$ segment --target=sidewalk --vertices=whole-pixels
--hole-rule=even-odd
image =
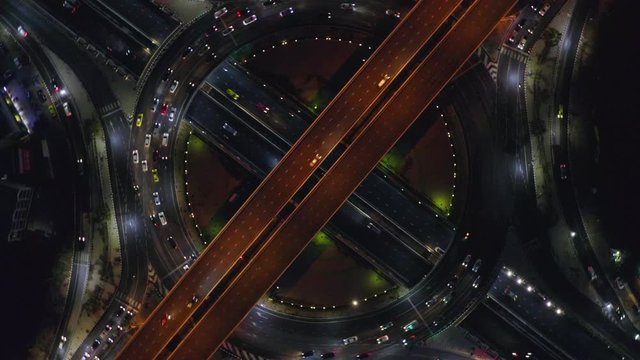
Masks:
[[[568,140],[571,174],[571,181],[574,189],[587,239],[601,266],[607,274],[612,273],[609,249],[595,212],[593,194],[588,183],[589,173],[595,164],[585,164],[585,154],[592,154],[584,142],[584,135],[593,131],[593,127],[585,123],[579,108],[584,105],[575,99],[576,88],[572,86],[570,108],[564,110],[564,119],[558,119],[556,106],[551,95],[557,82],[558,50],[562,46],[568,23],[569,15],[575,6],[575,0],[568,0],[549,26],[559,31],[562,36],[557,46],[552,47],[545,61],[540,63],[538,56],[544,47],[543,40],[539,40],[532,48],[525,70],[525,94],[527,115],[530,134],[534,180],[538,206],[542,213],[548,214],[549,220],[555,223],[548,229],[551,240],[553,258],[567,279],[574,284],[575,288],[602,308],[606,302],[594,288],[584,266],[579,260],[578,252],[574,245],[573,230],[567,224],[562,214],[563,206],[558,197],[553,170],[556,165],[553,158],[552,148],[555,144],[555,133],[561,131],[560,121],[568,121]],[[573,78],[579,73],[581,64],[589,53],[584,51],[584,38],[592,35],[592,23],[581,35]],[[626,297],[619,299],[627,308],[638,301],[629,292]],[[628,314],[630,319],[636,327],[640,324],[635,314]],[[580,159],[583,163],[575,167],[573,162]]]
[[[92,187],[92,211],[90,218],[91,228],[85,230],[88,251],[76,259],[80,266],[86,266],[86,272],[81,279],[85,279],[84,292],[79,292],[65,332],[68,340],[66,358],[71,358],[76,350],[82,343],[100,318],[111,301],[119,283],[121,274],[120,251],[120,240],[115,215],[113,197],[108,162],[106,155],[106,144],[103,130],[96,111],[80,81],[66,63],[45,47],[45,52],[62,79],[62,84],[67,90],[75,112],[75,120],[82,121],[87,142],[87,157],[84,164],[92,164],[94,168],[86,172],[87,176],[93,175],[99,183],[100,187]]]

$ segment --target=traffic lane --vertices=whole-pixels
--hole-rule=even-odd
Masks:
[[[93,81],[84,84],[93,104],[97,107],[108,104],[116,100],[115,96],[109,87],[100,84],[109,84],[107,80],[90,60],[88,56],[69,44],[68,38],[57,29],[57,25],[38,11],[33,9],[28,2],[22,2],[18,5],[14,4],[13,1],[7,1],[0,4],[9,13],[15,14],[30,32],[36,33],[38,38],[43,40],[47,45],[51,49],[67,63],[69,64],[80,79],[92,79]]]
[[[130,27],[139,27],[141,32],[147,36],[157,41],[159,45],[180,23],[167,14],[161,11],[159,7],[150,2],[138,0],[133,1],[125,0],[110,1],[107,6],[128,20],[133,25]]]
[[[546,301],[553,301],[542,296],[534,286],[533,292],[528,290],[529,284],[519,284],[512,278],[506,275],[504,269],[492,285],[491,294],[501,304],[516,313],[538,332],[549,338],[574,356],[581,358],[588,358],[594,354],[602,353],[609,355],[597,358],[618,358],[607,349],[607,344],[602,342],[581,325],[569,314],[557,315],[554,309],[557,305],[547,306]],[[515,300],[511,297],[515,295]]]
[[[138,350],[148,355],[151,347],[154,356],[159,353],[169,340],[169,333],[174,335],[200,305],[193,306],[191,311],[182,310],[174,313],[184,320],[169,321],[162,329],[158,324],[168,311],[177,305],[169,301],[174,296],[181,305],[197,291],[208,293],[224,274],[228,272],[240,256],[266,228],[275,214],[281,211],[291,197],[312,174],[313,168],[308,165],[310,160],[319,155],[326,158],[327,153],[336,146],[358,120],[360,116],[382,94],[380,89],[373,89],[369,86],[363,91],[359,90],[365,84],[374,81],[366,72],[370,71],[377,72],[377,66],[390,68],[392,64],[385,65],[387,58],[399,53],[404,54],[404,64],[393,64],[397,73],[406,64],[419,48],[412,52],[397,50],[399,40],[407,39],[416,35],[426,35],[435,32],[436,26],[444,22],[455,6],[444,7],[434,10],[427,6],[417,6],[424,13],[414,11],[404,21],[410,19],[423,27],[415,30],[411,25],[407,31],[394,31],[377,51],[380,56],[373,56],[347,85],[351,92],[344,90],[332,101],[333,106],[329,106],[314,124],[294,146],[294,151],[290,151],[252,196],[240,209],[218,235],[214,245],[207,248],[188,273],[197,275],[183,277],[156,309],[120,355],[137,357]],[[203,265],[209,267],[211,261],[218,261],[218,254],[226,252],[224,259],[220,256],[218,267],[212,269],[213,277],[206,271],[197,268]],[[136,340],[146,343],[145,348],[131,346]],[[433,19],[434,23],[424,22],[425,18]],[[160,344],[161,337],[165,337],[164,343]],[[218,251],[211,251],[216,246]],[[146,324],[154,324],[149,328]],[[189,279],[188,286],[185,279]],[[367,101],[362,101],[365,96]],[[200,290],[196,284],[200,284]]]
[[[356,216],[359,212],[354,206],[349,203],[345,203],[331,219],[328,226],[333,227],[335,226],[337,231],[359,247],[359,251],[366,251],[371,255],[380,260],[383,265],[389,268],[394,272],[400,275],[400,278],[405,281],[404,285],[411,287],[421,280],[431,267],[421,255],[408,250],[405,246],[390,234],[385,231],[375,230],[369,229],[366,222],[355,222],[352,220],[354,213]]]
[[[107,56],[113,58],[119,62],[133,74],[141,74],[143,68],[150,55],[144,51],[143,46],[116,27],[104,20],[103,17],[88,6],[80,6],[76,12],[72,14],[62,7],[59,2],[52,0],[46,0],[41,2],[37,2],[38,6],[42,6],[50,14],[83,37],[91,40],[90,42],[94,44]],[[129,56],[127,52],[130,51]]]

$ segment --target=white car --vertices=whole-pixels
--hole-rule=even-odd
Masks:
[[[133,163],[136,164],[139,162],[139,157],[138,150],[134,150],[132,151]]]
[[[523,50],[525,46],[528,39],[527,36],[523,36],[520,41],[518,45],[517,46],[518,49]]]
[[[255,14],[246,18],[242,21],[243,25],[247,26],[248,25],[256,21],[257,20],[257,16]]]
[[[151,134],[146,134],[145,136],[145,140],[144,145],[145,147],[149,147],[151,142]]]
[[[143,173],[148,171],[148,165],[147,160],[142,160],[141,164],[142,168]]]
[[[174,121],[175,117],[175,116],[177,109],[176,107],[172,107],[168,116],[168,119],[170,122]]]
[[[161,204],[159,196],[159,193],[157,192],[153,192],[152,194],[154,201],[155,205],[159,206]]]
[[[356,336],[353,336],[343,339],[343,344],[346,345],[356,342],[358,339],[358,337]]]
[[[24,38],[26,38],[28,36],[28,32],[20,25],[17,29],[18,33]]]
[[[172,84],[169,90],[171,92],[169,93],[174,93],[176,90],[179,84],[179,81],[178,80],[174,80],[172,83]]]
[[[159,212],[158,215],[158,217],[160,221],[163,226],[167,225],[167,221],[164,212]]]
[[[168,144],[169,137],[169,133],[165,133],[167,132],[163,133],[162,140],[162,146],[166,147]]]
[[[376,339],[377,344],[380,344],[385,342],[389,340],[389,336],[388,335],[384,335]]]
[[[227,7],[224,7],[214,12],[214,18],[217,19],[219,18],[228,12],[229,11],[225,8]]]

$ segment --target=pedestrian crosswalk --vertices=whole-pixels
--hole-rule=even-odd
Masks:
[[[101,116],[107,116],[116,112],[120,110],[120,103],[117,99],[116,101],[110,103],[99,107],[98,110]]]
[[[268,360],[268,359],[251,353],[239,347],[238,347],[227,341],[226,341],[221,345],[221,350],[227,354],[237,359],[248,360]]]
[[[528,57],[528,54],[510,47],[504,46],[503,45],[500,49],[500,54],[503,54],[508,56],[520,62],[525,62]]]
[[[497,62],[492,59],[489,55],[480,48],[478,48],[478,52],[477,54],[480,58],[483,64],[489,73],[489,74],[494,82],[497,82],[497,76],[498,72],[497,70],[498,66]]]
[[[121,294],[117,297],[117,300],[127,307],[132,308],[137,312],[140,311],[141,307],[141,302],[134,299],[129,296],[128,296]]]

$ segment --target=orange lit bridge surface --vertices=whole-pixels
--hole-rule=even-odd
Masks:
[[[255,256],[172,353],[169,359],[204,359],[213,355],[216,350],[300,253],[315,234],[319,231],[418,116],[435,98],[492,30],[497,23],[515,4],[516,0],[477,0],[387,103],[383,106],[349,147],[285,222],[277,228]]]
[[[169,292],[121,351],[117,358],[135,360],[156,358],[203,303],[201,301],[190,307],[186,306],[195,294],[203,298],[219,285],[239,261],[240,257],[258,241],[273,224],[278,214],[310,177],[319,164],[349,133],[354,126],[360,123],[382,95],[387,86],[376,86],[386,73],[390,83],[413,58],[460,4],[462,0],[441,0],[437,1],[419,1],[377,49],[300,138],[204,251],[190,269]],[[162,326],[162,319],[168,314],[172,318]],[[316,157],[321,159],[313,166],[308,165]]]

